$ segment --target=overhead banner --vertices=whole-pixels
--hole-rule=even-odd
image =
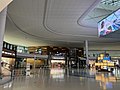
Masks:
[[[0,12],[8,5],[14,0],[0,0]]]

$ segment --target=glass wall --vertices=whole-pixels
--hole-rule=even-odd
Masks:
[[[28,47],[21,46],[17,46],[17,52],[20,53],[29,53],[28,48]]]

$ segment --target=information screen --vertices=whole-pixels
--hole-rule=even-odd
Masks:
[[[106,35],[112,32],[116,31],[120,29],[120,9],[118,9],[118,10],[108,16],[99,22],[98,23],[98,36],[101,37]]]

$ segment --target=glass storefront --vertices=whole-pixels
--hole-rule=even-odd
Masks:
[[[20,53],[29,53],[28,48],[23,46],[17,46],[17,52]]]

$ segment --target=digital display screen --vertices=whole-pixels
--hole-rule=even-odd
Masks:
[[[98,36],[101,37],[106,35],[112,32],[116,31],[120,29],[120,9],[118,9],[118,10],[111,14],[110,15],[99,22],[98,23]]]
[[[105,57],[102,59],[105,60],[110,61],[111,59],[111,57],[109,56]]]

